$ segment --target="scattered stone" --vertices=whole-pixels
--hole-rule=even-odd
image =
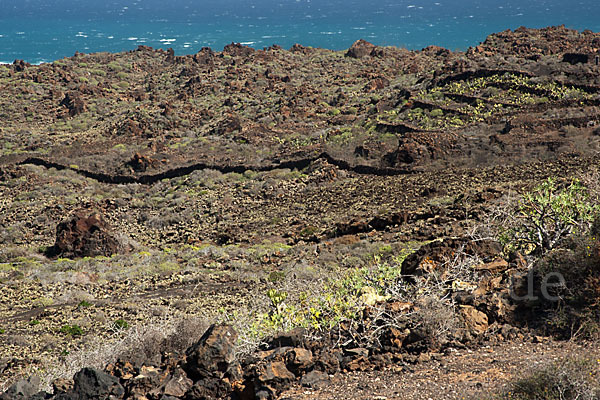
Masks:
[[[297,376],[300,376],[302,373],[313,365],[313,356],[311,351],[306,349],[300,348],[295,348],[286,352],[285,355],[286,364],[287,368]]]
[[[31,64],[20,59],[16,60],[13,61],[12,67],[15,72],[22,72],[26,69],[32,66],[31,65]]]
[[[73,385],[74,383],[72,379],[59,378],[55,380],[52,383],[53,392],[55,395],[61,393],[66,393],[72,390],[73,389]]]
[[[222,54],[227,55],[234,57],[247,57],[255,52],[255,49],[248,46],[237,43],[232,43],[225,46],[223,50]]]
[[[139,374],[133,378],[128,381],[126,385],[127,391],[129,395],[139,396],[143,396],[148,393],[154,388],[160,385],[160,383],[165,379],[164,375],[160,374],[156,368],[152,367],[142,367]]]
[[[196,400],[219,399],[225,398],[232,390],[230,383],[224,380],[207,378],[205,379],[200,379],[188,390],[183,398],[186,400]]]
[[[283,362],[277,361],[269,362],[258,366],[255,376],[256,376],[255,387],[258,388],[257,393],[267,391],[265,392],[276,393],[286,387],[295,380],[294,374],[288,370]]]
[[[157,166],[159,162],[156,160],[150,157],[142,155],[139,153],[135,153],[131,160],[126,163],[127,165],[137,172],[144,172],[149,168],[153,168]]]
[[[405,275],[424,275],[440,268],[449,261],[455,258],[457,251],[462,251],[465,255],[481,257],[484,261],[491,260],[495,260],[501,252],[501,247],[497,242],[490,240],[473,241],[466,238],[451,238],[447,239],[434,241],[423,246],[417,251],[409,255],[402,263],[402,273]],[[503,264],[500,262],[493,267],[503,268]]]
[[[302,377],[300,382],[302,386],[307,387],[318,390],[323,388],[329,384],[329,377],[326,373],[319,371],[314,370],[309,372]]]
[[[27,379],[20,380],[8,388],[4,393],[0,395],[0,400],[10,400],[29,399],[37,393],[40,382],[39,377],[33,376]]]

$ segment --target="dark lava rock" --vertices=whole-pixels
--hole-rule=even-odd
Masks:
[[[230,367],[235,360],[235,345],[238,335],[234,328],[228,325],[212,325],[199,340],[199,341],[187,350],[187,360],[183,367],[184,371],[195,381],[202,378],[223,378]]]
[[[490,240],[474,241],[466,239],[456,238],[452,238],[433,242],[423,246],[417,251],[408,256],[402,263],[402,273],[406,275],[420,275],[430,272],[434,269],[441,268],[447,263],[455,258],[457,252],[462,252],[470,256],[478,256],[485,262],[493,261],[501,252],[501,247],[497,242]]]
[[[562,62],[566,62],[574,65],[579,63],[584,64],[589,62],[591,58],[589,54],[581,53],[565,53],[562,58]]]
[[[72,117],[80,114],[86,111],[87,107],[85,102],[82,97],[78,92],[72,91],[67,93],[59,105],[66,107],[70,116]]]
[[[201,50],[192,57],[194,61],[198,64],[203,65],[210,65],[214,64],[213,57],[214,59],[214,53],[211,48],[207,47],[203,47]]]
[[[256,373],[256,378],[255,385],[257,396],[261,392],[276,393],[289,386],[296,378],[292,372],[288,370],[285,364],[279,361],[273,361],[258,366]]]
[[[226,397],[231,392],[232,388],[228,381],[223,380],[206,378],[208,379],[201,379],[196,382],[184,396],[184,400],[198,400],[221,399]]]
[[[110,398],[121,399],[123,398],[125,391],[118,379],[102,371],[91,368],[84,368],[75,374],[73,391],[71,394],[71,399],[93,399],[102,400]]]
[[[299,376],[313,365],[313,356],[311,351],[306,349],[300,348],[295,348],[290,350],[285,353],[285,361],[287,368],[297,376]]]
[[[89,211],[82,210],[75,213],[73,217],[66,221],[61,222],[57,227],[55,244],[47,250],[46,255],[53,258],[56,257],[75,258],[101,256],[110,256],[119,252],[122,248],[118,241],[112,234],[108,224],[99,213],[89,213]]]
[[[285,347],[302,347],[304,343],[304,338],[306,334],[305,330],[301,328],[295,328],[295,329],[282,333],[275,335],[270,342],[270,348]]]
[[[167,381],[162,389],[164,396],[182,397],[193,387],[193,383],[185,374],[181,369],[177,368],[175,372],[171,378]]]
[[[21,72],[25,70],[26,68],[31,67],[31,64],[26,62],[23,60],[15,60],[12,65],[15,72]]]
[[[128,396],[143,396],[162,384],[165,375],[160,374],[160,370],[152,367],[142,367],[139,374],[135,377],[129,380],[124,384],[127,390]]]
[[[334,374],[340,371],[340,363],[343,359],[343,355],[341,349],[337,349],[325,348],[319,355],[315,363],[315,369],[317,369],[330,374]]]
[[[290,52],[296,53],[309,54],[312,50],[312,48],[309,48],[296,43],[290,48]]]

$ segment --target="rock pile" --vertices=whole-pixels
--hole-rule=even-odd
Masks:
[[[340,351],[337,357],[329,352],[309,349],[300,330],[273,338],[269,349],[261,351],[239,362],[235,354],[235,346],[238,335],[230,325],[212,325],[198,342],[191,346],[182,357],[178,358],[171,354],[164,354],[159,365],[134,365],[130,362],[121,360],[107,366],[104,371],[92,368],[84,368],[74,375],[72,382],[59,379],[53,385],[54,393],[34,392],[40,381],[34,378],[17,382],[0,396],[0,400],[17,399],[49,399],[60,400],[99,399],[153,399],[168,400],[181,399],[190,400],[227,398],[246,399],[271,399],[298,379],[304,386],[316,388],[328,383],[330,373],[338,372],[342,358]]]

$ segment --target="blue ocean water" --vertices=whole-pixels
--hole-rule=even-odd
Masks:
[[[240,42],[259,49],[276,43],[287,49],[295,43],[338,50],[347,48],[357,39],[362,38],[379,45],[394,45],[416,50],[434,44],[454,50],[476,45],[491,33],[521,26],[536,27],[565,24],[569,28],[600,30],[600,0],[373,0],[369,1],[351,0],[109,0],[0,0],[0,62],[11,62],[15,59],[23,59],[32,63],[48,62],[79,52],[118,51],[134,49],[141,44],[159,48],[173,48],[177,54],[195,53],[206,45],[220,51],[227,43]]]

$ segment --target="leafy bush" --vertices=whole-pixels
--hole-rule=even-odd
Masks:
[[[113,324],[114,330],[119,330],[126,329],[130,326],[129,325],[125,320],[121,319],[116,319]]]
[[[75,325],[65,325],[61,327],[60,332],[71,336],[80,336],[84,333],[82,328],[78,325],[73,324]]]
[[[267,306],[249,316],[241,331],[242,340],[248,343],[259,341],[272,333],[302,327],[320,335],[334,328],[341,328],[350,334],[358,344],[368,346],[378,342],[389,327],[418,326],[435,336],[440,342],[444,341],[447,334],[458,328],[457,311],[451,295],[454,280],[473,280],[465,275],[472,274],[471,264],[478,264],[480,260],[457,259],[449,262],[443,276],[415,277],[402,276],[400,267],[406,256],[412,252],[413,248],[406,248],[388,262],[382,261],[379,256],[375,256],[368,267],[354,268],[320,282],[312,282],[306,287],[299,286],[299,282],[289,282],[281,287],[269,289],[266,293],[268,300]],[[395,313],[387,310],[385,304],[394,301],[417,305],[413,313]],[[239,323],[240,315],[229,315],[229,321]]]
[[[506,217],[501,220],[499,239],[508,251],[519,251],[525,254],[540,256],[564,244],[565,240],[573,233],[582,233],[589,230],[594,220],[599,214],[600,206],[590,201],[588,191],[579,180],[575,180],[563,188],[559,188],[554,179],[549,178],[533,190],[522,195],[517,204],[506,213]]]

